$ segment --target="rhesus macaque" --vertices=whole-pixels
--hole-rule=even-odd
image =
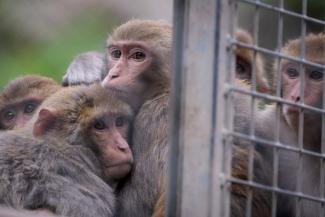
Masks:
[[[135,216],[139,217],[154,216],[163,216],[165,209],[165,186],[166,166],[168,121],[170,77],[171,47],[171,27],[164,22],[141,20],[132,20],[117,28],[112,34],[107,43],[107,59],[109,72],[102,84],[109,89],[115,91],[120,97],[125,99],[133,105],[139,111],[135,118],[132,145],[132,150],[134,154],[135,165],[130,177],[119,189],[119,216]],[[234,150],[235,165],[241,164],[234,176],[247,179],[247,166],[247,151],[239,151],[243,148],[238,144]],[[235,192],[232,206],[236,210],[234,215],[244,216],[246,189],[241,189]],[[269,197],[258,191],[254,198],[255,207],[261,209],[253,211],[256,217],[268,211],[262,211],[266,206],[269,211],[270,205],[265,202]],[[270,179],[264,179],[264,169],[258,169],[257,173],[263,173],[256,179],[261,179],[264,184]],[[261,168],[265,165],[260,162],[259,153],[255,152],[257,158],[253,161]],[[247,128],[247,124],[242,126],[241,131]],[[253,61],[252,57],[245,61]],[[259,197],[264,200],[255,201]],[[244,53],[238,52],[246,58]],[[241,170],[246,167],[246,171]]]
[[[167,143],[168,111],[168,106],[170,82],[170,71],[172,36],[172,28],[168,23],[161,21],[139,20],[131,20],[117,28],[112,34],[107,43],[107,57],[109,72],[102,84],[109,89],[114,91],[131,103],[133,107],[139,110],[134,122],[132,144],[132,151],[134,155],[135,165],[130,177],[120,190],[118,195],[121,203],[118,206],[119,216],[134,216],[143,217],[152,215],[155,203],[159,196],[160,188],[165,186],[162,182],[166,174]]]
[[[257,90],[260,92],[268,92],[270,88],[268,83],[266,73],[264,67],[264,62],[262,58],[259,54],[254,55],[254,52],[248,48],[242,47],[238,45],[235,50],[236,60],[236,72],[235,76],[237,80],[242,80],[250,84],[253,78],[252,76],[253,70],[253,63],[255,66]],[[239,29],[235,33],[236,40],[242,43],[249,45],[253,45],[253,40],[250,34],[246,30]]]
[[[296,62],[285,59],[281,59],[279,67],[282,79],[281,88],[281,92],[283,99],[296,103],[300,103],[321,109],[323,108],[323,101],[324,69],[307,65],[302,65]],[[319,157],[314,157],[305,154],[299,159],[299,153],[286,151],[288,152],[279,156],[283,164],[287,163],[290,170],[280,169],[279,186],[284,189],[294,191],[300,191],[297,189],[299,180],[301,181],[301,192],[310,196],[319,197],[324,194],[324,189],[321,189],[321,181],[323,178],[321,174],[320,161]],[[301,56],[301,43],[305,43],[305,49],[304,58],[311,62],[324,65],[325,59],[325,33],[318,34],[309,34],[303,39],[301,38],[289,41],[282,50],[283,54],[298,58]],[[322,127],[322,115],[304,108],[303,113],[303,148],[317,153],[321,153]],[[296,133],[298,139],[299,131],[299,117],[300,109],[294,105],[282,104],[282,113],[284,118],[292,130]],[[310,200],[302,199],[298,206],[302,216],[321,216],[321,203],[314,202]],[[279,216],[296,216],[295,209],[296,211],[295,201],[293,196],[287,196],[283,195],[283,197],[279,204]],[[303,168],[301,174],[299,172],[299,160]],[[288,202],[286,207],[281,206],[283,200]],[[276,66],[274,73],[278,71]],[[304,92],[300,94],[302,87]],[[289,161],[286,155],[290,155]]]
[[[29,75],[25,76],[19,77],[8,84],[0,94],[0,130],[16,129],[24,126],[26,122],[30,120],[37,109],[42,102],[48,97],[59,90],[60,86],[53,80],[49,78],[41,76],[35,75]]]
[[[65,86],[70,86],[84,84],[88,85],[96,82],[100,82],[106,76],[107,72],[104,65],[105,63],[105,58],[104,54],[96,51],[90,51],[78,55],[72,62],[69,66],[66,73],[63,78],[62,85]]]
[[[16,209],[47,209],[58,215],[73,217],[109,217],[114,216],[115,200],[112,189],[118,180],[122,178],[130,172],[133,161],[133,157],[128,144],[129,128],[133,113],[129,105],[117,99],[99,85],[88,87],[84,86],[71,88],[65,88],[44,101],[37,113],[24,128],[0,133],[0,204],[12,207]]]

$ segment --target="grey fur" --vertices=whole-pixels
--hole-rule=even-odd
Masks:
[[[152,215],[153,209],[159,192],[162,186],[165,187],[164,179],[166,178],[168,143],[168,136],[169,94],[162,94],[162,95],[152,100],[147,101],[141,108],[134,122],[134,126],[136,126],[136,131],[134,129],[132,150],[134,155],[135,164],[134,169],[131,174],[132,178],[128,180],[122,188],[118,195],[121,203],[118,204],[119,216],[124,217],[128,216],[147,217]]]
[[[91,84],[95,82],[99,82],[106,76],[107,72],[105,65],[105,54],[100,52],[94,51],[91,51],[79,54],[71,63],[68,68],[65,75],[63,77],[62,86],[68,86],[79,85],[83,84],[87,85]]]
[[[93,153],[87,148],[79,146],[72,146],[68,144],[56,144],[54,140],[46,142],[23,137],[12,133],[1,133],[0,136],[0,204],[9,206],[18,209],[29,209],[44,208],[49,209],[59,215],[75,217],[113,216],[115,201],[112,189],[100,177],[99,163]]]

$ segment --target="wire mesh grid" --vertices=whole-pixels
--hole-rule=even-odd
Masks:
[[[276,217],[301,216],[325,216],[324,166],[325,152],[325,114],[324,105],[325,100],[323,76],[325,59],[324,17],[320,18],[310,14],[308,0],[301,0],[301,11],[288,9],[285,0],[203,0],[199,1],[177,0],[174,4],[174,54],[172,110],[168,207],[167,216],[245,216],[249,217],[268,216]],[[269,92],[262,88],[264,77],[268,80]],[[238,62],[243,59],[245,64],[243,72]],[[250,8],[245,18],[242,12],[243,8]],[[249,35],[250,40],[242,40],[241,35]],[[308,39],[317,36],[316,45]],[[249,78],[237,73],[250,72]],[[246,19],[249,24],[246,29],[244,24]],[[265,25],[265,13],[268,20]]]
[[[244,197],[246,201],[245,205],[241,209],[245,212],[245,216],[261,216],[261,209],[255,206],[261,205],[259,196],[263,191],[265,202],[269,205],[264,208],[263,216],[324,216],[324,130],[324,99],[324,86],[322,80],[324,68],[324,37],[319,37],[317,47],[307,48],[306,41],[311,37],[307,29],[307,22],[321,25],[324,30],[324,20],[313,18],[307,14],[308,0],[301,0],[301,13],[292,12],[285,8],[284,0],[280,0],[272,5],[267,1],[238,0],[229,2],[231,6],[230,17],[232,24],[229,43],[230,62],[228,70],[229,74],[225,91],[226,101],[226,112],[225,123],[226,129],[224,133],[225,151],[226,158],[233,159],[228,171],[224,170],[230,184],[228,190],[232,198],[224,205],[229,209],[224,216],[237,216],[234,210],[234,204],[239,196]],[[259,43],[259,38],[261,34],[260,25],[260,15],[262,10],[276,11],[276,45],[274,49],[262,47]],[[249,88],[240,86],[236,77],[236,52],[238,48],[246,49],[253,54],[252,75]],[[238,4],[247,5],[253,8],[253,23],[251,32],[253,43],[245,43],[235,37],[239,27],[238,22],[238,8]],[[256,64],[257,55],[269,56],[268,61],[272,62],[272,66],[267,71],[272,79],[272,93],[263,93],[258,90],[259,82],[257,78],[261,72],[257,71]],[[284,29],[289,27],[284,25],[284,20],[286,16],[298,19],[300,23],[300,34],[294,37],[299,40],[299,50],[287,52],[284,48],[288,43],[289,39],[284,39]],[[291,95],[285,97],[283,86],[294,89],[283,79],[284,73],[288,73],[287,64],[294,66],[299,73],[294,79],[299,80],[299,100],[293,100]],[[237,150],[245,142],[245,150],[248,154],[245,164],[245,174],[238,173],[238,160],[235,159]],[[249,101],[249,114],[244,114],[248,119],[244,126],[238,127],[242,121],[241,116],[242,108],[241,96]],[[320,94],[313,97],[319,97],[316,103],[310,102],[311,88],[320,88]],[[266,167],[268,178],[264,183],[259,178],[261,171],[259,163]],[[296,108],[297,114],[294,114],[297,119],[295,123],[290,122],[293,116],[287,115],[285,108]],[[308,82],[317,71],[321,74],[318,80],[319,84]],[[285,126],[295,134],[291,140],[287,138]],[[270,125],[273,132],[264,132],[262,128],[266,125]],[[273,115],[273,121],[262,116],[266,115]],[[321,52],[317,57],[310,55],[317,52]],[[237,191],[245,191],[241,196]],[[310,51],[317,48],[322,51]],[[312,34],[322,34],[321,31]],[[261,103],[263,108],[258,107]]]

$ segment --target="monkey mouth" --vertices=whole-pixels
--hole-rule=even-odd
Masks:
[[[283,108],[285,114],[292,115],[298,115],[299,113],[299,108],[294,106],[284,105]]]
[[[105,165],[106,168],[119,167],[119,166],[128,165],[132,166],[133,165],[133,161],[129,160],[127,161],[113,162]]]
[[[289,106],[287,109],[287,114],[294,115],[298,115],[299,113],[299,109],[300,108],[296,107]]]

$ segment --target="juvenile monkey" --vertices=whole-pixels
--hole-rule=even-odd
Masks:
[[[132,154],[129,148],[128,141],[130,122],[132,118],[132,111],[129,105],[117,99],[110,93],[106,91],[99,85],[86,87],[65,88],[47,99],[38,110],[37,115],[23,128],[19,130],[8,131],[0,133],[0,204],[19,209],[47,209],[58,215],[76,217],[90,217],[97,216],[101,217],[114,216],[115,200],[112,189],[117,181],[129,173],[133,160]]]
[[[49,78],[41,76],[35,75],[25,75],[27,76],[22,76],[12,81],[4,88],[0,94],[0,130],[6,130],[20,128],[24,126],[28,120],[30,120],[37,109],[42,102],[48,97],[59,90],[60,86],[53,80]]]
[[[62,85],[64,86],[68,86],[84,84],[88,85],[103,80],[103,79],[107,73],[104,64],[105,57],[104,53],[102,53],[95,51],[90,51],[77,55],[69,66],[66,73],[63,78]]]

